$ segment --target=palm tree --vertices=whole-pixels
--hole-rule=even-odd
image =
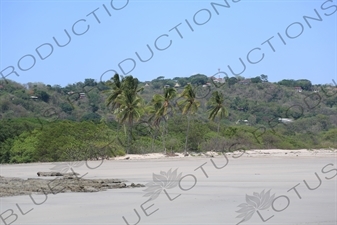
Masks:
[[[190,115],[194,114],[198,109],[199,105],[200,107],[200,102],[196,100],[196,93],[191,84],[188,84],[184,89],[180,96],[186,99],[181,101],[177,104],[181,106],[182,106],[182,114],[184,114],[187,116],[188,124],[186,136],[185,146],[184,155],[186,155],[187,149],[187,143],[189,131],[190,123]]]
[[[117,73],[113,78],[114,83],[111,83],[112,89],[111,95],[107,98],[107,105],[111,104],[114,110],[114,113],[121,124],[125,124],[127,127],[127,134],[128,142],[127,152],[128,154],[131,143],[132,135],[132,130],[134,122],[140,119],[144,112],[143,103],[143,99],[137,94],[144,89],[138,87],[139,82],[137,78],[133,78],[132,76],[127,76],[120,81]]]
[[[122,83],[124,79],[122,76],[122,80],[120,80],[120,76],[116,73],[111,79],[106,82],[106,85],[110,87],[110,89],[104,90],[103,93],[109,93],[109,95],[107,99],[106,100],[106,106],[109,107],[110,105],[114,115],[118,112],[120,106],[118,102],[117,101],[118,95],[119,97],[122,93]],[[119,133],[120,125],[118,122],[117,127],[117,134]]]
[[[214,121],[215,117],[218,116],[219,118],[218,126],[217,131],[219,133],[220,122],[222,118],[227,117],[228,117],[228,110],[225,108],[224,103],[224,97],[222,92],[220,92],[216,91],[212,93],[212,96],[208,102],[211,107],[209,110],[209,115],[208,119]]]
[[[120,123],[125,124],[126,124],[127,128],[128,143],[128,147],[131,145],[132,137],[132,129],[134,122],[139,120],[143,114],[142,100],[141,98],[137,96],[132,96],[130,93],[125,95],[120,95],[117,100],[120,105],[121,103],[120,111],[116,114],[118,119]],[[128,148],[127,153],[128,154],[129,150]]]
[[[170,87],[168,88],[164,88],[163,93],[163,95],[157,94],[154,95],[151,102],[151,106],[149,112],[153,115],[150,119],[150,121],[153,120],[153,124],[157,127],[159,127],[160,123],[164,118],[164,123],[162,135],[163,137],[163,145],[165,153],[166,153],[165,139],[165,135],[167,134],[167,125],[168,115],[169,109],[173,110],[172,104],[171,101],[176,97],[177,93],[175,88]]]
[[[112,109],[114,110],[118,109],[120,105],[118,104],[116,100],[119,95],[122,94],[122,83],[124,79],[122,76],[122,81],[120,81],[120,78],[118,74],[115,74],[108,82],[107,80],[107,85],[111,87],[112,88],[108,90],[106,90],[110,92],[110,94],[106,101],[106,105],[109,106],[111,105]],[[106,92],[105,90],[104,92]]]
[[[152,152],[154,149],[154,142],[157,136],[159,126],[158,128],[158,126],[155,118],[156,114],[156,113],[159,109],[161,107],[161,103],[159,102],[157,102],[153,99],[152,99],[148,106],[145,107],[145,112],[151,117],[149,117],[147,122],[151,127],[152,132],[151,133],[152,137],[152,141],[151,146]],[[154,125],[154,127],[151,126]],[[154,128],[156,129],[153,129]]]

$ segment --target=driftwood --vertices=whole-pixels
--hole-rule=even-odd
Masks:
[[[37,172],[37,175],[40,176],[69,176],[80,175],[77,173],[68,173],[52,172]]]

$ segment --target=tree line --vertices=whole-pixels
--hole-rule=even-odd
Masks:
[[[177,89],[169,85],[163,87],[158,93],[150,92],[138,79],[131,76],[122,77],[117,74],[104,84],[95,83],[92,79],[85,79],[86,87],[99,87],[100,93],[93,91],[89,93],[85,102],[79,99],[77,94],[68,96],[67,100],[60,104],[61,112],[56,115],[57,108],[44,112],[44,117],[38,118],[33,116],[14,118],[3,118],[0,122],[0,163],[14,163],[44,161],[61,161],[105,158],[128,153],[167,152],[197,152],[213,150],[218,151],[231,151],[235,148],[247,149],[256,148],[278,148],[285,149],[308,148],[323,148],[336,147],[337,134],[334,104],[331,108],[327,103],[336,97],[332,91],[320,106],[301,114],[301,110],[291,105],[300,105],[302,98],[289,91],[281,84],[271,84],[266,81],[253,83],[254,86],[244,86],[237,84],[211,88],[203,82],[187,83],[184,87]],[[294,121],[288,125],[277,120],[285,115],[289,115]],[[259,96],[260,91],[266,94],[263,101],[253,100],[255,95]],[[57,101],[55,92],[47,102],[41,99],[40,106],[50,101]],[[81,109],[90,112],[76,120],[77,114]],[[12,93],[27,93],[13,87]],[[279,104],[287,97],[291,99],[289,103]],[[306,96],[313,101],[317,101],[312,94]],[[106,114],[98,113],[104,110],[108,110]],[[192,79],[201,78],[197,76]],[[67,93],[72,90],[68,88]]]

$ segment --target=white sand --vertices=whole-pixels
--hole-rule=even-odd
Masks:
[[[261,149],[252,149],[254,150],[249,150],[245,151],[245,154],[250,156],[254,156],[267,154],[271,154],[274,156],[283,156],[289,154],[289,156],[300,155],[304,156],[323,155],[333,155],[337,153],[337,149],[319,149],[311,150],[303,149],[295,150],[267,149],[269,150]],[[176,153],[177,156],[167,156],[161,153],[152,153],[148,154],[139,155],[135,154],[128,154],[124,156],[120,156],[115,158],[111,158],[111,160],[126,160],[126,158],[130,159],[131,160],[152,159],[171,158],[185,158],[184,154],[180,153]],[[216,152],[208,151],[210,152],[202,153],[189,153],[188,157],[203,156],[207,157],[210,156],[217,156],[220,154]],[[236,155],[241,155],[243,151],[237,151],[232,154]]]
[[[151,174],[178,168],[178,172],[188,176],[181,180],[181,185],[167,191],[171,198],[182,194],[171,202],[163,191],[156,200],[145,204],[144,208],[149,208],[147,213],[160,209],[151,215],[146,216],[140,206],[149,198],[143,197],[145,188],[131,189],[121,189],[95,193],[72,193],[49,195],[46,201],[40,205],[35,205],[29,196],[8,197],[0,199],[0,212],[5,220],[6,224],[44,224],[94,224],[115,224],[124,225],[123,215],[132,224],[136,223],[137,219],[134,209],[140,214],[142,220],[137,224],[165,224],[194,225],[237,224],[240,220],[236,211],[240,209],[238,205],[246,202],[245,198],[246,194],[251,195],[255,192],[271,189],[271,193],[277,196],[286,195],[290,202],[288,208],[285,196],[280,198],[274,204],[276,209],[287,208],[281,212],[276,212],[271,208],[260,211],[264,219],[273,216],[270,220],[263,222],[256,212],[251,219],[241,224],[284,224],[337,225],[337,175],[337,152],[329,150],[251,150],[238,159],[228,155],[228,163],[223,169],[216,169],[211,160],[219,167],[224,166],[227,161],[224,157],[215,155],[214,159],[208,156],[166,157],[160,154],[149,154],[145,156],[130,155],[111,160],[104,161],[97,169],[90,169],[85,165],[74,169],[81,175],[87,173],[86,178],[115,178],[126,179],[131,182],[144,184],[153,181]],[[48,171],[55,165],[51,163],[35,163],[16,165],[1,165],[0,174],[6,176],[26,178],[35,177],[37,171]],[[308,190],[304,183],[304,179],[312,187],[319,186],[319,181],[315,173],[320,177],[322,184],[315,190]],[[45,200],[44,195],[31,195],[38,203]],[[101,161],[92,161],[87,164],[92,168],[99,165]],[[294,190],[287,192],[292,188],[298,184],[296,189],[301,196],[300,200]],[[25,215],[21,214],[16,204],[20,206],[23,213],[33,209]],[[11,209],[18,217],[12,216],[10,211],[4,212]],[[208,179],[200,168],[202,164]],[[194,186],[188,191],[182,190]],[[0,225],[5,223],[0,218]],[[129,161],[124,159],[130,157]]]

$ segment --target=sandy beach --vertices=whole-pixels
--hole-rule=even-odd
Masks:
[[[43,225],[52,224],[154,224],[198,224],[202,225],[219,224],[253,224],[303,224],[337,225],[337,151],[332,149],[324,150],[273,150],[254,150],[246,151],[243,155],[239,152],[224,156],[214,152],[209,152],[205,154],[190,154],[186,158],[182,154],[172,157],[168,157],[162,154],[130,155],[102,161],[90,161],[82,164],[64,163],[41,163],[6,165],[0,165],[0,175],[4,177],[15,177],[24,179],[37,178],[36,172],[41,171],[48,172],[57,165],[64,169],[68,167],[80,174],[79,179],[113,179],[127,180],[126,184],[137,183],[146,185],[146,188],[114,189],[91,193],[79,193],[35,194],[0,198],[0,224],[39,224]],[[56,179],[51,177],[43,179]]]

